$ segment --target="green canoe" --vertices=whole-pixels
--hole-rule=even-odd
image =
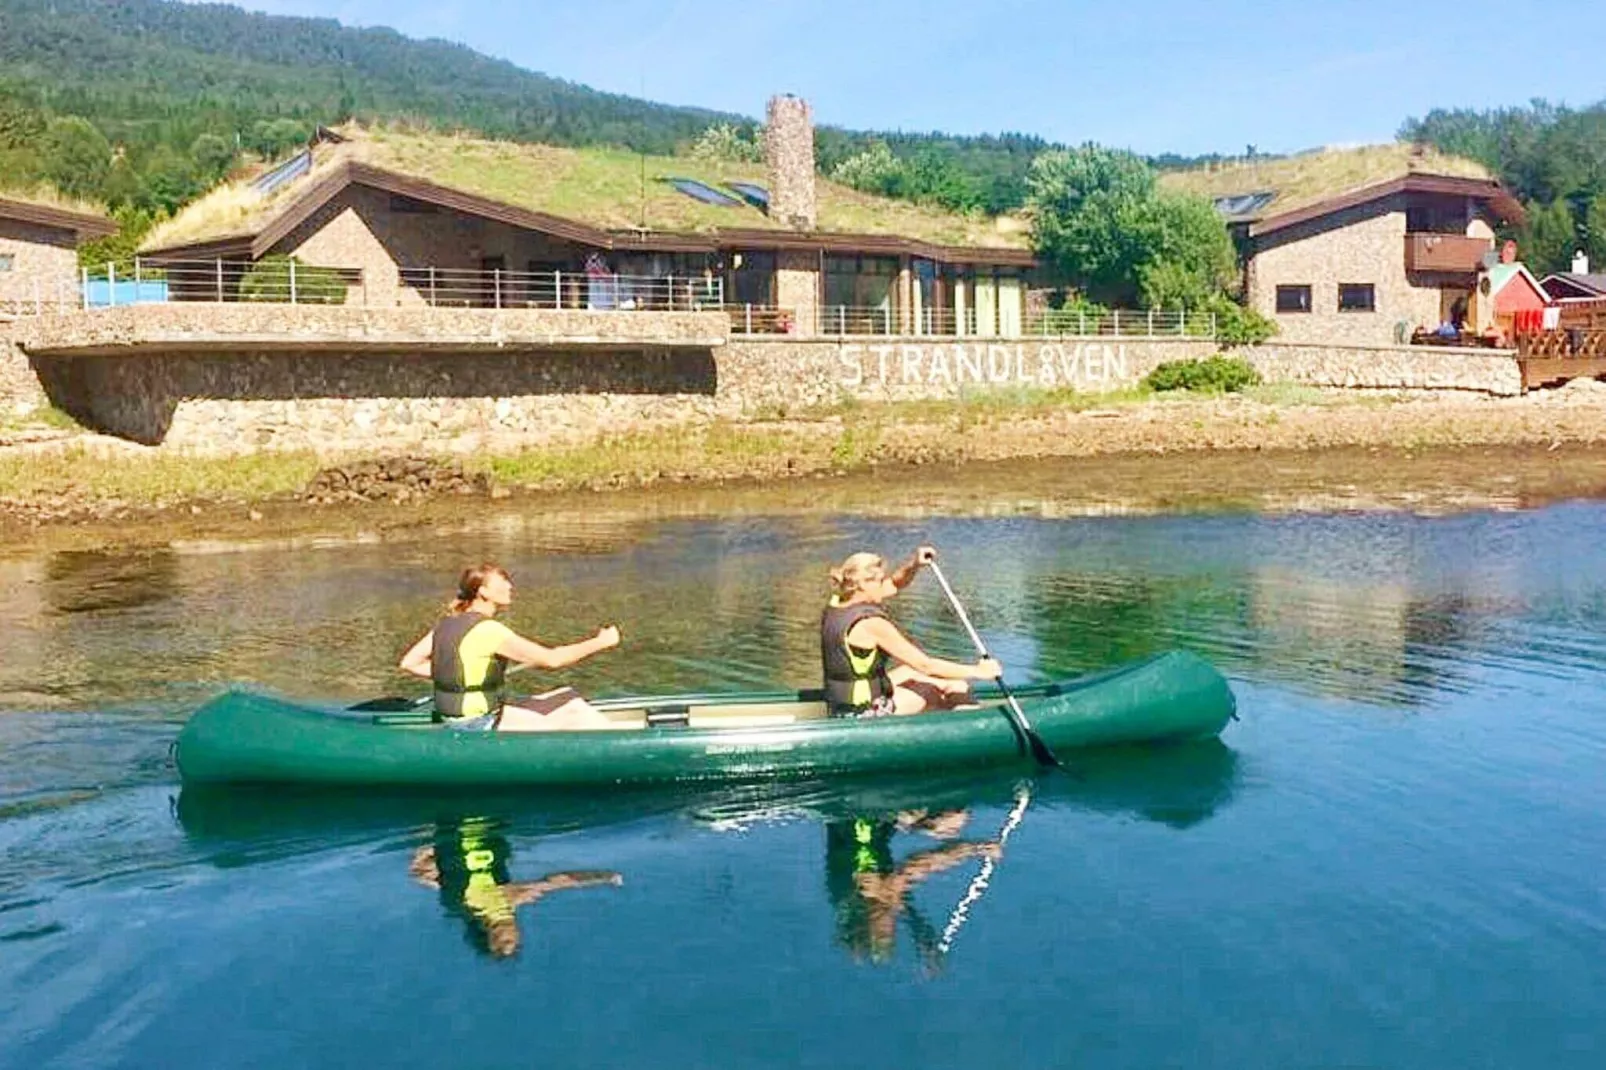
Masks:
[[[994,690],[979,690],[979,708],[909,717],[849,720],[827,718],[818,692],[737,693],[616,698],[597,703],[617,725],[618,731],[513,733],[467,732],[431,723],[425,716],[361,715],[254,692],[230,691],[196,710],[177,740],[177,762],[185,784],[325,784],[415,786],[574,786],[807,777],[846,774],[906,773],[1025,762],[1031,759]],[[1234,713],[1235,700],[1224,678],[1208,662],[1186,652],[1171,652],[1112,671],[1068,681],[1015,689],[1028,718],[1055,751],[1213,737]]]

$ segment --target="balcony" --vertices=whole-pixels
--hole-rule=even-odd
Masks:
[[[1408,233],[1405,238],[1405,265],[1407,272],[1421,272],[1471,274],[1476,272],[1483,256],[1494,247],[1488,239],[1454,234],[1424,233]]]

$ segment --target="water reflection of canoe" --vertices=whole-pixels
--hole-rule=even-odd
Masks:
[[[510,733],[465,732],[423,722],[401,723],[301,704],[270,695],[234,691],[212,700],[193,715],[178,740],[177,761],[185,783],[518,786],[579,786],[605,784],[818,777],[823,775],[905,773],[1027,761],[1024,743],[999,708],[997,693],[982,693],[981,709],[868,720],[827,719],[816,694],[794,692],[621,698],[601,703],[620,732]],[[1028,717],[1050,746],[1058,750],[1204,738],[1219,734],[1235,708],[1227,682],[1206,661],[1185,652],[1172,652],[1110,672],[1017,691]]]
[[[357,793],[317,788],[185,786],[177,800],[177,816],[191,841],[228,849],[217,858],[229,866],[400,835],[412,836],[419,828],[470,816],[491,817],[502,823],[509,835],[536,837],[608,827],[659,815],[682,814],[699,823],[728,829],[777,820],[830,821],[920,809],[931,811],[1009,805],[1018,786],[1018,775],[1006,769],[984,773],[860,778],[718,785],[661,786],[621,791],[437,790],[379,789]],[[1036,805],[1141,819],[1184,830],[1206,820],[1232,800],[1239,778],[1238,757],[1217,738],[1174,745],[1110,749],[1083,754],[1076,763],[1077,776],[1046,775],[1032,789]]]

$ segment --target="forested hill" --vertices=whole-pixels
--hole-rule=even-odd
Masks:
[[[234,123],[262,117],[289,117],[328,122],[352,114],[409,115],[523,140],[570,144],[609,142],[660,153],[726,116],[708,110],[667,106],[606,93],[525,70],[442,40],[412,40],[386,28],[347,28],[332,20],[253,14],[234,7],[144,0],[0,0],[0,80],[14,96],[47,106],[51,112],[83,115],[119,138],[162,123]]]
[[[1476,159],[1486,165],[1523,201],[1528,221],[1518,236],[1524,261],[1542,271],[1566,271],[1576,251],[1587,252],[1597,271],[1606,269],[1606,102],[1576,109],[1537,101],[1527,107],[1488,110],[1438,109],[1419,119],[1408,120],[1399,131],[1402,139],[1432,144],[1443,151]]]

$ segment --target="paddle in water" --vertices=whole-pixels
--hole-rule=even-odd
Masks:
[[[1063,764],[1055,755],[1038,733],[1031,726],[1012,691],[1000,675],[997,684],[1006,701],[1005,706],[1006,713],[1016,730],[1026,742],[1034,758],[1042,765],[1063,768]],[[986,659],[991,657],[963,607],[936,561],[932,560],[928,565],[975,647],[980,657]]]

